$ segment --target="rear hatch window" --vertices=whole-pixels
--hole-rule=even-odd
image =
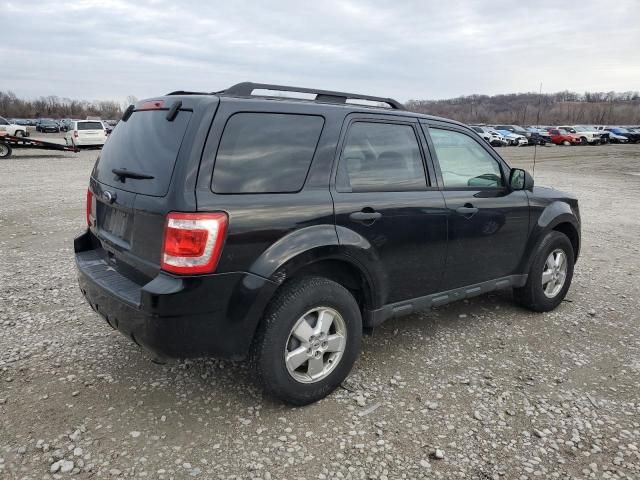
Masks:
[[[165,110],[135,111],[126,122],[120,122],[110,135],[94,168],[93,175],[99,182],[123,190],[144,195],[159,196],[166,196],[182,141],[192,115],[190,111],[180,111],[173,121],[167,121]],[[151,177],[143,179],[127,178],[123,181],[111,171],[115,169],[124,169]]]
[[[77,125],[77,130],[103,130],[104,128],[102,123],[97,121],[95,122],[78,122]]]

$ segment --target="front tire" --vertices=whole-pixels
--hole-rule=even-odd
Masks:
[[[306,277],[283,286],[268,308],[254,339],[250,356],[250,368],[257,373],[257,377],[267,393],[293,405],[305,405],[322,399],[340,385],[350,372],[360,350],[362,331],[362,321],[359,306],[352,294],[340,284],[321,277]]]
[[[575,260],[572,244],[566,235],[557,231],[551,231],[543,239],[538,247],[529,272],[527,282],[524,287],[514,289],[514,297],[522,306],[537,312],[544,312],[554,310],[564,299],[572,281]]]

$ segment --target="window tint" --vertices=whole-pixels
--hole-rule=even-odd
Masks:
[[[102,123],[100,122],[78,122],[77,125],[77,130],[101,130],[104,128]]]
[[[192,114],[187,111],[180,111],[172,123],[166,119],[166,110],[135,111],[128,120],[115,129],[106,143],[95,166],[93,175],[98,181],[117,188],[146,195],[163,196],[167,193],[180,147]],[[127,178],[125,183],[120,182],[111,169],[122,168],[152,176],[152,179],[137,179]]]
[[[314,154],[325,120],[319,116],[261,113],[237,113],[230,118],[223,132],[215,162],[212,184],[213,191],[217,193],[274,193],[295,192],[302,188]]]
[[[502,175],[498,162],[477,142],[465,134],[459,132],[434,128],[430,128],[429,131],[435,148],[443,178],[445,188],[478,187],[503,187]]]
[[[421,190],[426,188],[426,180],[418,142],[413,128],[408,125],[389,124],[366,122],[358,122],[351,125],[347,135],[338,168],[337,186],[340,191],[398,191]]]
[[[9,125],[9,122],[5,119],[1,117],[0,118],[0,125]]]

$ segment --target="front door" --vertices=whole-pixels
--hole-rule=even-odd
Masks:
[[[467,286],[516,274],[518,266],[523,256],[528,235],[529,223],[529,206],[527,194],[523,191],[511,191],[507,184],[508,167],[481,139],[461,127],[430,124],[428,131],[435,159],[434,163],[441,180],[442,189],[448,211],[448,244],[445,271],[442,287],[446,290]]]
[[[426,174],[429,163],[425,161],[426,144],[418,123],[404,118],[363,115],[350,118],[346,123],[334,184],[332,188],[338,235],[342,244],[350,244],[354,238],[363,240],[358,252],[368,251],[370,264],[379,265],[383,285],[379,286],[383,304],[415,298],[439,291],[441,283],[446,249],[446,229],[447,213],[442,193],[430,181],[431,176]]]

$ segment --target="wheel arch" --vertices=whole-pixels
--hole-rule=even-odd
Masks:
[[[557,231],[562,233],[566,235],[569,239],[571,243],[573,249],[574,257],[574,262],[576,262],[578,258],[580,250],[580,235],[577,227],[572,223],[568,221],[562,221],[556,224],[551,230]]]
[[[520,273],[528,273],[538,247],[548,232],[553,231],[557,231],[567,235],[573,248],[574,257],[574,261],[577,261],[580,250],[580,224],[578,219],[567,202],[561,201],[554,201],[545,208],[532,228],[526,250],[526,254],[519,268]]]

